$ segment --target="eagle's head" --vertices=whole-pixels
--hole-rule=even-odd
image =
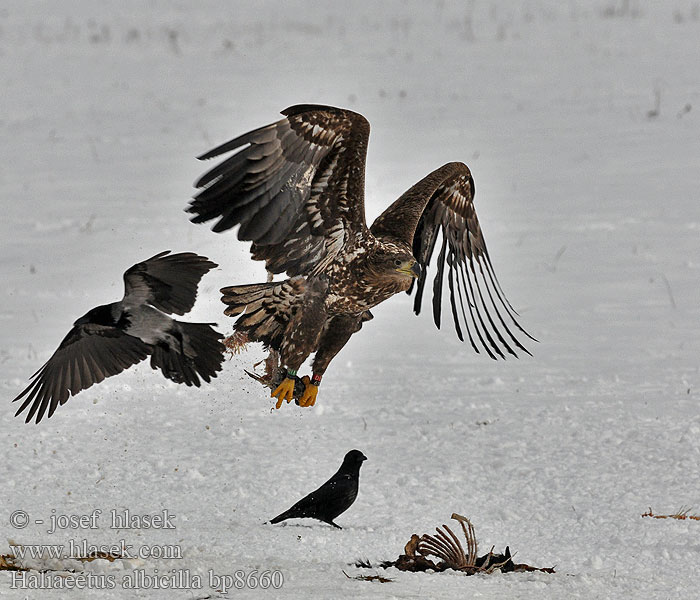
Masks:
[[[377,247],[369,258],[370,264],[370,270],[378,277],[382,279],[388,279],[402,282],[407,288],[413,278],[417,278],[420,274],[420,267],[413,255],[410,251],[396,244],[384,242]]]

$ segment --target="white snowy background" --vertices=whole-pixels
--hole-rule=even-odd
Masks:
[[[96,561],[81,568],[122,577],[138,568],[203,576],[202,590],[11,590],[11,574],[0,572],[1,598],[198,598],[279,596],[301,598],[694,598],[700,586],[700,522],[641,518],[643,512],[672,513],[684,506],[700,514],[700,207],[700,2],[636,2],[632,0],[309,2],[9,0],[0,5],[0,282],[0,456],[0,555],[12,544],[56,544],[85,539],[91,544],[179,545],[181,560]],[[529,345],[534,357],[495,363],[457,340],[448,318],[439,332],[428,315],[412,316],[410,298],[400,295],[374,310],[375,317],[336,358],[324,379],[316,408],[274,410],[264,390],[242,373],[264,354],[256,347],[229,361],[213,384],[196,390],[171,384],[144,364],[77,395],[38,426],[14,417],[12,400],[55,349],[75,319],[94,306],[121,298],[123,270],[163,249],[199,252],[221,265],[203,279],[191,320],[215,321],[229,333],[217,290],[224,285],[264,280],[263,266],[249,260],[247,245],[189,222],[185,209],[195,180],[207,167],[193,157],[229,138],[277,119],[280,109],[301,102],[332,104],[360,111],[372,124],[367,170],[367,214],[370,221],[410,185],[446,161],[465,161],[475,175],[477,209],[501,285],[539,343]],[[397,557],[412,533],[430,532],[456,511],[473,519],[482,552],[510,547],[519,562],[556,567],[557,573],[474,576],[359,570],[348,564],[361,557],[376,562]],[[285,527],[262,524],[329,477],[352,447],[366,453],[356,504],[338,519],[342,532],[314,521],[289,521]],[[283,589],[218,592],[208,587],[207,575],[280,569]],[[176,531],[111,530],[107,514],[114,508],[144,515],[167,509],[176,516]],[[98,529],[48,532],[36,519],[91,513],[97,507],[104,512]],[[11,527],[9,515],[24,509],[32,521],[25,530]],[[376,572],[394,581],[385,584],[346,578]],[[34,561],[37,568],[71,568],[71,562]]]

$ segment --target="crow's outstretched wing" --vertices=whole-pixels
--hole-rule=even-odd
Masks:
[[[208,159],[235,150],[239,150],[202,176],[194,185],[201,189],[186,211],[194,214],[192,221],[198,223],[218,219],[212,230],[220,232],[239,225],[238,239],[252,241],[251,251],[254,259],[266,261],[266,269],[276,273],[286,272],[291,276],[321,272],[342,249],[349,239],[364,236],[367,231],[364,213],[364,177],[369,125],[364,117],[351,111],[320,105],[297,105],[282,111],[286,118],[238,137],[202,155],[199,159]]]
[[[139,339],[128,335],[114,327],[92,324],[83,324],[74,326],[48,361],[32,376],[32,380],[28,387],[13,400],[17,401],[26,396],[25,400],[17,411],[16,416],[30,406],[25,422],[30,422],[36,413],[36,423],[40,422],[48,408],[48,417],[52,416],[58,405],[64,404],[70,396],[88,388],[110,376],[115,375],[146,358],[150,353],[150,347]]]
[[[206,258],[190,252],[171,254],[167,250],[129,268],[124,274],[125,294],[124,299],[126,303],[134,305],[149,304],[164,312],[183,315],[191,310],[196,299],[198,285],[203,275],[218,265]]]
[[[437,263],[437,272],[433,282],[433,314],[435,325],[440,328],[442,292],[446,265],[451,309],[457,336],[464,341],[463,327],[476,353],[483,349],[492,358],[505,358],[504,351],[517,357],[514,347],[530,354],[511,331],[512,327],[534,340],[518,323],[516,313],[506,298],[497,280],[486,246],[473,203],[474,183],[468,167],[462,163],[454,162],[440,167],[413,186],[376,219],[370,230],[377,237],[392,238],[412,246],[414,255],[423,270],[417,281],[413,312],[420,313],[428,268],[439,236],[441,240]]]

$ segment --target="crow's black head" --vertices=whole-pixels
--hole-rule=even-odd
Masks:
[[[74,322],[74,325],[94,324],[114,327],[118,326],[119,321],[114,313],[119,311],[114,311],[114,304],[109,304],[107,305],[102,305],[94,308]]]
[[[363,461],[367,460],[367,457],[360,451],[355,449],[350,451],[345,455],[342,467],[340,468],[355,469],[359,469]]]

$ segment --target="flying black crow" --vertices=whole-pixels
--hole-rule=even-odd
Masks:
[[[348,509],[354,502],[357,496],[359,484],[359,472],[363,461],[368,459],[360,450],[351,450],[345,456],[342,464],[337,472],[323,485],[303,498],[287,510],[269,521],[272,525],[290,518],[313,518],[329,524],[336,528],[341,529],[333,520]]]
[[[121,301],[96,307],[77,320],[50,359],[34,374],[28,387],[12,401],[17,401],[26,396],[15,417],[29,407],[26,423],[35,416],[38,424],[48,409],[48,417],[71,396],[110,376],[115,375],[150,356],[152,369],[161,369],[164,376],[178,383],[200,387],[200,378],[209,382],[221,368],[225,347],[220,341],[223,337],[208,324],[177,321],[165,313],[182,315],[190,311],[195,303],[198,283],[203,275],[218,265],[191,252],[174,254],[164,251],[129,268],[124,274],[125,294]]]

